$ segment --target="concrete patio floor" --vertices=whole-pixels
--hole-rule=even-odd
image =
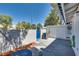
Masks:
[[[72,48],[71,46],[70,48],[70,44],[69,40],[67,40],[56,38],[58,39],[50,39],[46,41],[47,40],[42,40],[37,44],[33,47],[37,48],[34,50],[34,48],[32,52],[34,53],[32,54],[38,56],[39,54],[40,48],[43,48],[43,50],[41,50],[42,56],[75,56],[75,54]],[[37,49],[37,53],[36,51]],[[48,41],[49,41],[49,42],[48,43]]]
[[[38,49],[43,48],[45,48],[49,45],[55,41],[55,38],[50,38],[46,39],[41,39],[33,46]]]

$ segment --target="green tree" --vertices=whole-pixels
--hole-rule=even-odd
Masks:
[[[20,29],[21,23],[19,21],[16,25],[16,29]]]
[[[28,29],[31,29],[31,24],[29,23],[27,23]]]
[[[0,15],[0,24],[3,28],[4,29],[8,29],[12,27],[12,18],[9,16],[4,15]]]
[[[38,23],[37,26],[37,28],[42,28],[42,24],[40,23]]]
[[[31,27],[32,29],[36,29],[36,24],[32,24]]]
[[[60,23],[59,20],[59,16],[57,16],[57,10],[56,9],[52,7],[51,11],[48,16],[47,16],[45,21],[44,26],[53,25],[58,25]],[[54,5],[54,7],[55,7],[55,6]]]
[[[16,29],[29,29],[30,27],[30,23],[27,23],[24,21],[20,22],[19,21],[16,25]]]

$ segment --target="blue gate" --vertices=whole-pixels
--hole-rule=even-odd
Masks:
[[[36,37],[37,41],[39,41],[41,37],[41,31],[42,30],[38,29],[36,31]]]

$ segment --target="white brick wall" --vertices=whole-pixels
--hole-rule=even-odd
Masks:
[[[65,38],[66,40],[67,34],[67,26],[65,25],[57,25],[59,26],[56,25],[54,26],[48,26],[47,29],[47,37],[50,38],[54,37],[57,38],[63,38],[61,39]]]

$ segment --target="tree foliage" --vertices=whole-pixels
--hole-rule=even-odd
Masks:
[[[2,29],[7,29],[11,27],[12,25],[12,20],[10,16],[2,15],[0,15],[0,25],[4,28]]]
[[[52,25],[56,25],[59,24],[59,17],[57,15],[56,9],[52,7],[51,11],[47,17],[46,18],[44,26]]]
[[[40,23],[38,23],[37,26],[37,28],[42,28],[42,24]]]
[[[32,24],[31,27],[31,29],[36,29],[36,24]]]
[[[26,29],[30,28],[30,24],[25,22],[26,21],[21,21],[23,22],[18,22],[16,25],[16,29]]]
[[[31,29],[42,28],[42,26],[39,22],[36,26],[36,24],[31,24],[24,21],[20,22],[19,21],[16,25],[16,29]]]

